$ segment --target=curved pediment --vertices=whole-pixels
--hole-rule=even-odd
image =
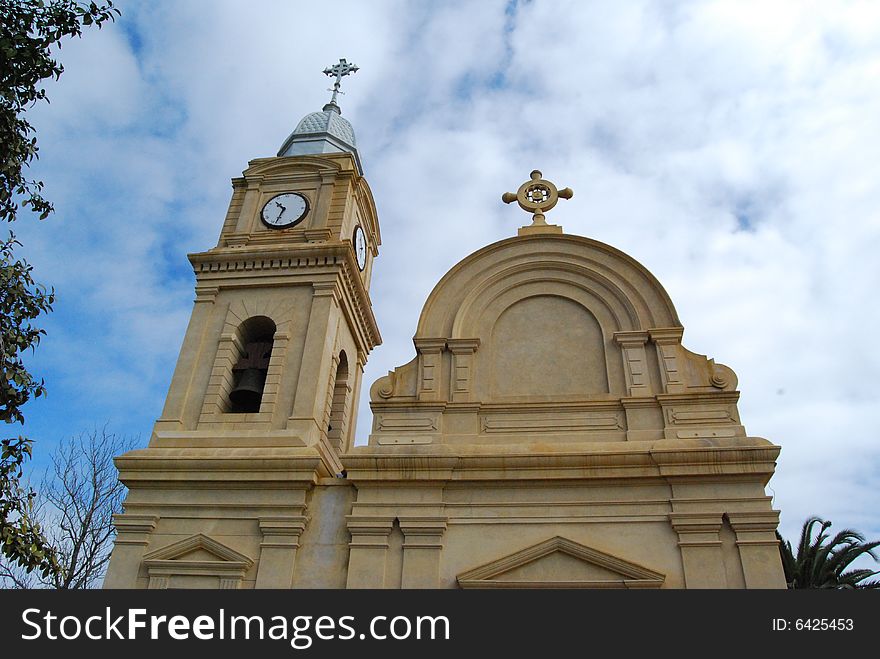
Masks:
[[[631,257],[603,243],[583,237],[564,234],[540,234],[511,238],[492,244],[472,254],[451,269],[434,288],[425,305],[419,320],[416,337],[437,337],[464,338],[471,337],[482,316],[494,307],[526,297],[538,290],[577,299],[597,317],[602,317],[608,332],[680,326],[677,314],[668,295],[653,275]]]
[[[374,425],[371,444],[554,444],[745,436],[736,411],[736,378],[731,370],[681,346],[683,329],[670,299],[658,281],[638,262],[616,249],[585,237],[543,232],[503,240],[471,254],[448,272],[433,290],[424,306],[414,339],[417,358],[376,381],[371,389]]]
[[[338,153],[329,158],[326,153],[321,157],[300,156],[288,157],[258,158],[250,161],[248,167],[242,174],[248,178],[258,177],[287,176],[296,172],[309,173],[318,173],[323,172],[336,174],[341,171],[348,170],[354,171],[354,161],[350,154]]]

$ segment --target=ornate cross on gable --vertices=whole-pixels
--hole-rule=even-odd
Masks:
[[[574,192],[569,188],[558,190],[553,183],[542,178],[542,173],[538,170],[533,170],[530,175],[530,180],[522,184],[516,193],[507,192],[502,195],[502,202],[509,203],[516,201],[523,210],[533,214],[532,227],[547,227],[544,213],[555,206],[559,198],[568,199],[572,198]]]

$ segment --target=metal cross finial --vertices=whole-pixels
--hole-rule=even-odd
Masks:
[[[336,78],[333,87],[327,90],[334,92],[329,104],[336,104],[337,93],[345,93],[340,91],[340,86],[342,77],[354,73],[360,69],[355,64],[350,64],[342,57],[338,63],[331,67],[327,67],[323,72],[325,75]]]
[[[517,200],[519,206],[525,211],[533,214],[533,221],[531,226],[547,226],[544,214],[555,206],[559,198],[568,199],[572,198],[573,192],[569,187],[558,191],[554,184],[542,178],[542,173],[538,170],[533,170],[530,175],[530,180],[522,184],[516,193],[504,193],[501,200],[505,203],[510,203]]]

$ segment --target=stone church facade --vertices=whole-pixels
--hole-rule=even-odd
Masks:
[[[426,301],[416,330],[414,359],[371,384],[373,423],[367,446],[354,446],[355,422],[364,363],[381,340],[368,289],[381,238],[375,203],[363,174],[352,127],[340,114],[335,98],[323,110],[306,116],[275,157],[256,159],[233,183],[233,194],[216,248],[189,256],[196,275],[196,300],[164,407],[147,447],[116,458],[121,479],[129,489],[105,583],[106,588],[785,588],[776,538],[778,515],[765,491],[780,449],[764,439],[747,435],[739,417],[737,380],[733,370],[682,347],[682,323],[662,286],[641,264],[614,248],[546,223],[544,215],[559,197],[571,197],[535,172],[516,194],[504,195],[534,215],[516,234],[469,255],[443,277]]]

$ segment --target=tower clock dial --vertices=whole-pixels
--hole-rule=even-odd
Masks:
[[[261,219],[268,227],[279,229],[288,228],[297,224],[303,220],[309,211],[308,199],[304,195],[297,193],[284,193],[271,198],[264,206],[261,212]]]
[[[361,227],[357,226],[355,229],[353,238],[356,260],[359,270],[363,271],[366,264],[366,242],[364,233]]]

